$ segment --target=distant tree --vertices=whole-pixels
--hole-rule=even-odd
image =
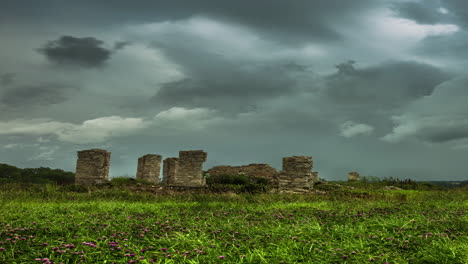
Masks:
[[[35,168],[28,168],[22,169],[6,164],[0,164],[0,182],[23,183],[34,183],[39,184],[54,183],[62,185],[67,184],[74,184],[74,173],[65,171],[60,169],[53,169],[45,167]]]

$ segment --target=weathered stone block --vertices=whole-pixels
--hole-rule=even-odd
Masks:
[[[176,177],[178,170],[178,158],[172,157],[170,158],[166,158],[163,162],[163,184],[168,185],[174,185],[176,181]]]
[[[205,179],[203,176],[203,169],[202,167],[207,158],[207,153],[201,150],[193,150],[189,151],[179,151],[178,170],[175,179],[174,184],[184,186],[202,186],[206,184]]]
[[[90,149],[90,150],[77,151],[78,156],[76,168],[75,180],[75,184],[86,185],[91,185],[104,183],[109,181],[109,175],[110,159],[111,153],[105,150],[99,149]]]
[[[140,180],[144,180],[152,183],[157,184],[159,183],[159,179],[161,166],[162,155],[148,154],[143,156],[138,159],[138,164],[136,178]]]
[[[304,156],[293,156],[283,158],[283,170],[279,173],[278,178],[278,187],[280,191],[285,190],[305,189],[309,189],[313,187],[313,175],[312,171],[313,165],[312,157]]]

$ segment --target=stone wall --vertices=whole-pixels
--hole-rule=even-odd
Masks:
[[[178,158],[172,157],[170,158],[166,158],[163,162],[163,184],[168,185],[174,185],[176,181],[176,176],[178,169]]]
[[[77,151],[78,156],[76,168],[75,180],[75,184],[86,185],[91,185],[104,183],[109,181],[109,175],[110,159],[111,153],[105,150],[99,149],[90,149],[90,150]]]
[[[348,181],[359,181],[360,179],[360,174],[357,172],[349,172],[348,175]]]
[[[254,177],[268,179],[272,181],[277,177],[278,171],[274,168],[267,164],[248,164],[250,165],[236,166],[225,166],[227,165],[217,166],[212,168],[207,171],[211,176],[228,175],[232,175],[243,174]]]
[[[147,181],[155,184],[159,184],[159,180],[161,165],[162,155],[148,154],[143,156],[138,159],[138,163],[136,177],[137,179]]]
[[[285,190],[299,190],[303,189],[307,190],[313,187],[313,175],[312,171],[313,165],[312,157],[304,156],[294,156],[290,157],[283,157],[283,170],[279,173],[278,182],[278,187],[280,191]]]
[[[206,184],[205,178],[203,176],[203,169],[202,167],[207,158],[207,153],[201,150],[193,150],[191,151],[180,151],[179,153],[178,168],[175,179],[174,183],[175,185],[192,186],[202,186]]]

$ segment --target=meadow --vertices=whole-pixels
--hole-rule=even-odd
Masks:
[[[163,195],[118,188],[88,190],[83,192],[73,191],[54,185],[44,185],[22,188],[4,185],[0,190],[0,263],[223,263],[462,263],[468,263],[468,210],[467,189],[437,190],[388,190],[361,188],[310,194],[284,194],[270,193],[250,194],[220,193],[216,194],[172,193]]]

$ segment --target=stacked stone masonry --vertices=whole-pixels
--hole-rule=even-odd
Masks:
[[[136,177],[137,179],[142,180],[156,184],[160,183],[159,182],[160,173],[162,156],[153,154],[148,154],[139,158],[138,161],[137,172]]]
[[[360,174],[357,172],[349,172],[348,175],[348,181],[359,181],[360,179]]]
[[[178,169],[176,175],[175,185],[192,186],[204,186],[206,183],[205,179],[203,175],[203,164],[207,159],[207,153],[201,150],[194,150],[190,151],[179,151]]]
[[[312,157],[304,156],[294,156],[290,157],[283,157],[283,170],[279,173],[278,182],[278,186],[279,190],[292,190],[309,189],[313,187],[313,171],[312,173],[313,164]]]
[[[203,169],[202,167],[207,158],[207,153],[201,150],[193,150],[189,151],[179,151],[179,158],[169,158],[164,160],[163,169],[163,183],[167,185],[182,186],[193,187],[200,186],[204,186],[206,183],[203,173]]]
[[[109,175],[110,159],[111,153],[105,150],[99,149],[92,149],[88,150],[78,151],[78,157],[77,161],[75,179],[75,183],[81,185],[90,185],[101,184],[109,181]]]
[[[175,185],[176,181],[176,177],[178,170],[178,158],[172,157],[170,158],[166,158],[163,162],[163,184],[166,185]]]
[[[262,178],[267,179],[273,182],[278,176],[278,171],[274,168],[267,164],[248,164],[250,165],[236,166],[229,166],[225,165],[213,167],[207,171],[210,176],[231,175],[245,174],[251,177]]]

